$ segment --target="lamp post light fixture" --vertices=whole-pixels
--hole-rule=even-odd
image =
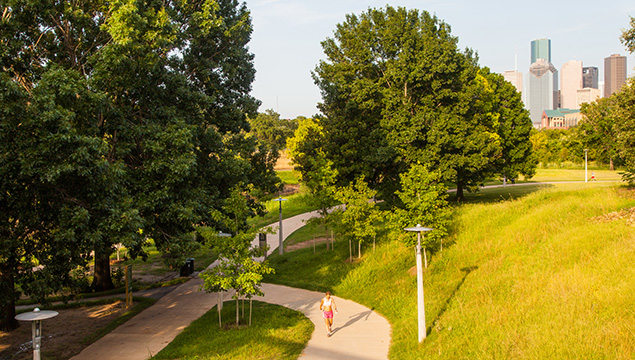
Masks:
[[[584,149],[584,182],[589,182],[589,178],[587,170],[587,153],[588,149]]]
[[[41,312],[39,308],[35,308],[33,311],[16,315],[15,319],[19,321],[28,321],[32,322],[32,333],[33,355],[33,360],[40,360],[40,354],[42,334],[42,321],[57,316],[59,312],[53,311],[42,311]]]
[[[421,254],[421,233],[424,232],[432,231],[432,228],[423,227],[419,224],[415,227],[405,228],[404,230],[412,232],[417,232],[416,258],[417,274],[417,289],[418,311],[418,341],[421,342],[426,338],[425,309],[424,304],[423,279],[423,274]]]
[[[282,201],[286,201],[288,199],[284,199],[280,197],[277,199],[272,200],[279,203],[279,230],[278,228],[279,236],[279,255],[283,255],[283,244],[282,223]]]

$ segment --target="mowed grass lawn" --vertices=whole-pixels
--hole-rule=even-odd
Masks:
[[[235,325],[235,319],[236,301],[229,301],[224,304],[222,312],[223,327],[219,326],[217,308],[215,307],[200,318],[192,323],[165,348],[152,358],[156,360],[179,359],[195,359],[199,360],[210,359],[220,360],[247,359],[295,360],[299,358],[314,329],[313,323],[301,313],[279,306],[253,301],[252,326],[241,325],[239,329]],[[245,318],[241,319],[242,324],[248,323],[248,300],[245,305]]]
[[[538,185],[524,194],[485,203],[467,203],[454,207],[452,227],[443,254],[434,254],[424,277],[428,338],[421,344],[417,344],[416,278],[412,270],[415,264],[414,250],[383,236],[374,254],[368,245],[360,262],[348,264],[348,245],[337,241],[335,252],[327,253],[323,246],[315,256],[311,248],[270,257],[277,275],[268,277],[267,281],[321,290],[332,290],[336,295],[361,303],[387,317],[393,328],[390,359],[634,359],[635,352],[635,219],[629,209],[635,208],[635,191],[611,183]]]

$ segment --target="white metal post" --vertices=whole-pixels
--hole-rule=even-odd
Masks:
[[[589,182],[589,177],[587,167],[587,149],[584,149],[584,182]]]
[[[416,257],[417,275],[417,288],[418,310],[418,341],[422,342],[426,337],[425,311],[424,304],[423,277],[422,263],[421,254],[422,247],[421,246],[421,232],[418,232],[417,237]]]

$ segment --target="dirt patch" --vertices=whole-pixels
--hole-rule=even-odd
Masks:
[[[291,163],[290,159],[289,159],[287,151],[280,151],[280,156],[277,161],[276,165],[274,167],[275,170],[289,170],[293,169],[293,165]]]
[[[635,226],[635,207],[614,212],[593,218],[591,220],[598,222],[608,222],[625,219],[628,225]]]
[[[286,245],[285,248],[286,251],[292,251],[305,248],[312,247],[313,247],[315,241],[315,244],[316,247],[327,242],[327,238],[325,237],[318,237],[313,240],[310,240],[290,245]]]
[[[87,336],[104,327],[125,312],[125,303],[121,301],[109,304],[73,309],[58,310],[59,316],[43,321],[42,334],[41,356],[44,360],[48,358],[61,359],[68,359],[82,351],[87,345],[83,341]],[[0,331],[0,360],[22,360],[33,359],[32,338],[32,325],[28,322],[20,322],[20,327],[10,332]]]
[[[285,184],[283,189],[280,193],[280,196],[286,195],[287,196],[299,192],[300,185],[298,184]]]

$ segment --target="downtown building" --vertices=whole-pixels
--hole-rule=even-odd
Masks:
[[[583,88],[599,89],[599,71],[597,67],[583,67],[582,71],[583,83]]]
[[[574,109],[579,108],[578,101],[578,91],[583,89],[583,70],[582,61],[573,60],[564,64],[561,69],[560,76],[560,90],[561,102],[560,107],[568,109]]]
[[[558,84],[558,71],[548,59],[538,58],[530,67],[527,77],[525,95],[524,97],[525,105],[529,111],[531,120],[535,128],[542,128],[542,116],[544,111],[556,109],[560,107]]]
[[[518,92],[522,94],[523,92],[523,75],[522,73],[517,71],[518,70],[507,70],[502,73],[503,78],[514,86]]]
[[[608,97],[622,88],[626,84],[627,72],[627,58],[618,54],[614,54],[609,57],[605,58],[604,67],[604,97]]]

